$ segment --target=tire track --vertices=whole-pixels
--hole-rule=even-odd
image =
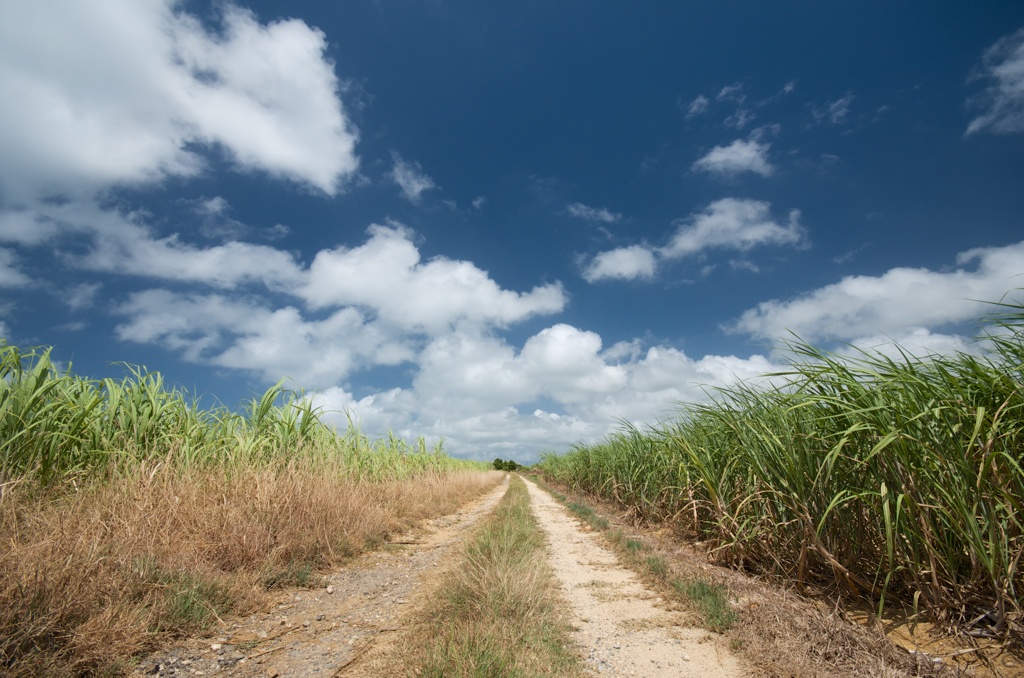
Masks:
[[[540,524],[547,534],[550,561],[570,606],[576,631],[574,636],[584,655],[590,673],[613,676],[642,676],[652,678],[713,676],[730,677],[743,675],[738,660],[724,645],[719,637],[706,630],[687,626],[683,614],[659,607],[661,598],[644,586],[635,573],[621,566],[615,554],[601,543],[595,535],[581,530],[578,521],[549,495],[525,478],[530,493],[534,511]]]

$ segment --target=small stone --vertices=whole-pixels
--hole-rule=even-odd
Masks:
[[[334,585],[328,585],[326,589],[327,594],[332,595],[334,595],[333,594],[335,590],[333,586]]]
[[[222,648],[222,644],[218,643],[215,643],[210,646],[211,651],[215,652],[219,652]]]
[[[325,619],[326,615],[321,613],[322,614],[318,614],[316,618],[317,621],[322,621]]]
[[[310,622],[307,620],[302,622],[302,626],[307,628],[310,626]]]

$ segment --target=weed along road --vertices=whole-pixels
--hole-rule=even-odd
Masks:
[[[467,531],[493,510],[508,486],[507,479],[481,498],[468,503],[455,513],[428,521],[425,525],[398,536],[383,548],[356,558],[352,563],[328,575],[317,589],[288,589],[276,606],[266,612],[224,622],[210,635],[185,641],[141,662],[134,675],[187,676],[235,676],[249,678],[296,678],[361,675],[362,664],[382,647],[387,655],[393,639],[404,635],[410,613],[434,582],[435,574],[461,545]],[[400,670],[368,675],[406,675]]]
[[[634,572],[621,566],[615,554],[600,543],[595,535],[581,529],[580,523],[563,507],[533,483],[527,481],[535,513],[549,540],[549,558],[571,610],[572,625],[578,629],[573,636],[584,654],[589,672],[612,676],[674,677],[697,676],[743,676],[737,660],[717,636],[703,629],[687,627],[682,615],[660,606],[661,599],[642,584]]]
[[[459,510],[397,537],[381,549],[358,558],[346,566],[327,575],[316,589],[289,589],[271,610],[244,618],[224,620],[210,635],[186,640],[139,663],[135,675],[234,676],[250,678],[410,676],[431,675],[504,675],[506,669],[493,665],[479,672],[490,651],[469,651],[464,665],[455,654],[456,669],[431,670],[431,655],[415,648],[435,646],[439,636],[449,653],[453,643],[443,639],[457,620],[431,626],[429,619],[450,597],[446,584],[480,564],[467,561],[473,542],[502,523],[499,502],[508,503],[508,477],[497,488]],[[530,573],[529,581],[540,582],[543,576],[553,583],[542,593],[553,614],[542,622],[558,618],[562,623],[555,650],[564,654],[560,668],[536,671],[536,665],[522,675],[697,676],[741,676],[736,659],[710,631],[687,627],[681,613],[662,608],[656,595],[649,590],[551,497],[527,480],[528,500],[520,479],[513,477],[525,513],[532,513],[540,566],[547,574]],[[467,644],[505,644],[508,638],[503,631],[487,631],[493,637],[468,639]]]

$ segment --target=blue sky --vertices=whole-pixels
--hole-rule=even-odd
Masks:
[[[770,372],[787,359],[780,342],[792,333],[827,348],[904,346],[918,353],[969,350],[986,306],[1024,283],[1024,3],[567,2],[276,2],[0,0],[0,336],[22,347],[46,345],[77,373],[98,377],[123,375],[122,362],[145,365],[208,402],[235,406],[286,376],[340,422],[349,411],[367,432],[439,438],[458,456],[534,460],[539,452],[599,438],[625,420],[647,424],[671,415],[676,403],[703,398],[704,389]]]

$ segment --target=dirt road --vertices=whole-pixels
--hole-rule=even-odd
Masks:
[[[498,503],[508,484],[507,480],[482,498],[469,503],[454,514],[428,521],[424,526],[397,537],[381,550],[363,555],[326,578],[324,586],[314,590],[293,589],[271,611],[225,622],[212,637],[190,639],[144,660],[133,675],[186,676],[234,676],[248,678],[346,676],[380,640],[401,631],[410,603],[428,589],[441,561],[456,553],[466,533]]]
[[[462,542],[474,525],[494,508],[507,487],[507,480],[487,496],[394,540],[383,550],[365,555],[327,577],[323,588],[285,593],[272,611],[223,623],[214,636],[191,639],[142,661],[134,675],[187,676],[236,676],[245,678],[412,675],[412,668],[401,665],[401,647],[411,619],[430,594],[440,569],[457,565]],[[614,676],[741,676],[736,659],[707,631],[687,627],[682,614],[662,608],[656,595],[643,587],[635,575],[619,565],[616,557],[547,494],[527,481],[535,513],[548,536],[550,562],[562,584],[577,631],[574,639],[590,673]]]
[[[661,599],[645,587],[633,572],[621,566],[615,554],[601,543],[594,534],[582,530],[578,521],[561,505],[531,482],[527,481],[535,512],[549,539],[549,558],[572,610],[575,638],[592,672],[610,676],[642,676],[652,678],[698,676],[742,676],[738,662],[716,635],[702,629],[688,627],[682,613],[671,611],[660,605]]]

